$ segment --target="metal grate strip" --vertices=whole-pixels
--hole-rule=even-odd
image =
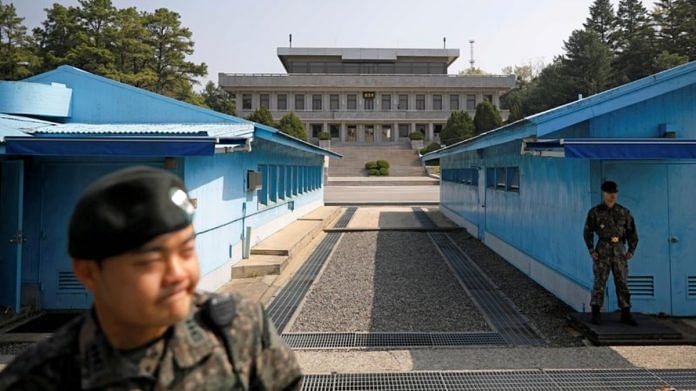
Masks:
[[[281,336],[291,348],[298,349],[356,348],[420,347],[472,346],[491,345],[507,345],[506,340],[499,334],[495,332],[472,332],[468,333],[454,332],[350,332],[346,333],[285,333]]]
[[[629,369],[591,369],[549,370],[541,369],[519,370],[434,371],[390,373],[357,373],[306,375],[303,380],[302,390],[312,391],[327,390],[443,390],[522,390],[526,391],[537,390],[649,390],[674,388],[679,389],[696,389],[696,369],[658,370],[647,370],[639,368]]]
[[[687,279],[687,296],[690,298],[696,298],[696,275],[694,276],[688,276]]]
[[[541,345],[545,343],[528,321],[505,295],[500,292],[497,288],[469,257],[456,246],[445,233],[428,233],[433,241],[457,275],[467,291],[489,322],[510,344],[529,345]]]
[[[327,260],[332,250],[340,238],[342,234],[331,232],[325,236],[307,260],[278,293],[268,306],[267,313],[279,332],[282,332],[287,325],[314,281],[320,270]],[[335,227],[345,227],[356,212],[357,207],[349,207],[336,223]]]

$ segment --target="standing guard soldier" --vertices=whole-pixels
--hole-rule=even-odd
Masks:
[[[292,351],[282,342],[262,306],[236,295],[221,295],[195,291],[200,271],[195,246],[195,235],[192,224],[194,208],[182,181],[171,173],[154,168],[134,167],[107,175],[90,186],[78,201],[70,222],[68,251],[73,260],[73,270],[81,282],[94,294],[94,304],[91,310],[66,324],[47,340],[40,342],[18,357],[0,374],[0,390],[74,390],[85,389],[148,390],[180,389],[233,390],[295,390],[300,388],[301,373]]]
[[[638,325],[631,314],[630,293],[627,285],[628,267],[628,262],[634,255],[638,242],[638,236],[633,218],[628,209],[616,203],[618,190],[615,181],[605,181],[601,186],[604,201],[591,209],[588,213],[584,228],[584,240],[593,260],[594,285],[592,291],[591,305],[592,309],[592,323],[599,325],[601,322],[600,313],[603,302],[606,283],[609,271],[613,274],[618,302],[621,309],[621,322],[630,325]],[[598,240],[595,247],[594,239],[596,233]]]

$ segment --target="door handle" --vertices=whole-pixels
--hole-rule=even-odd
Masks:
[[[679,239],[675,236],[671,236],[670,239],[670,243],[678,243],[679,241]]]

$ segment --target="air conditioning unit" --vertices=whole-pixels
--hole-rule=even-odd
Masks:
[[[247,191],[252,191],[261,190],[263,181],[263,176],[261,172],[248,170],[247,173]]]

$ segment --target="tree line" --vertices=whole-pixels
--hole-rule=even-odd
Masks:
[[[191,30],[182,25],[179,13],[161,7],[152,12],[140,11],[136,7],[116,8],[110,0],[80,0],[77,6],[66,6],[56,3],[45,10],[46,16],[40,26],[29,32],[12,3],[5,4],[0,0],[0,80],[19,80],[64,64],[71,65],[102,76],[171,97],[226,113],[234,114],[234,105],[232,97],[210,81],[201,93],[195,92],[196,78],[207,76],[207,64],[191,62],[186,58],[194,53],[194,43]]]

